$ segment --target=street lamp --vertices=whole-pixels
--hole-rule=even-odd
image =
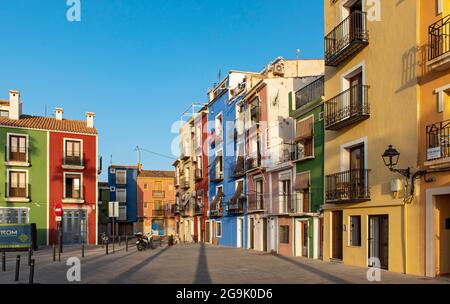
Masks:
[[[397,169],[395,168],[398,163],[399,158],[401,154],[391,145],[389,145],[388,149],[383,153],[382,158],[386,167],[388,167],[390,171],[399,173],[406,178],[408,183],[410,182],[411,186],[410,196],[409,199],[410,199],[414,196],[415,188],[415,180],[420,178],[423,176],[426,183],[434,181],[434,178],[427,178],[426,176],[429,172],[426,170],[419,170],[412,174],[411,172],[411,168],[409,167],[405,169]],[[406,200],[409,198],[405,198],[405,202]]]

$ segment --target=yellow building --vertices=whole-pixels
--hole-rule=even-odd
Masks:
[[[188,121],[183,124],[180,129],[180,159],[173,164],[176,168],[176,202],[178,206],[179,213],[178,222],[178,234],[182,242],[190,242],[194,241],[195,228],[194,227],[194,213],[193,208],[195,205],[195,165],[193,157],[194,142],[193,140],[194,120],[192,116]]]
[[[450,1],[446,0],[438,1],[420,0],[421,7],[419,31],[420,35],[418,70],[420,89],[420,96],[419,163],[422,169],[433,171],[427,176],[434,177],[432,181],[421,181],[421,187],[419,203],[418,237],[419,259],[415,272],[432,277],[439,275],[450,275],[450,174],[449,170],[450,164]]]
[[[366,7],[366,0],[325,0],[325,59],[326,63],[325,82],[325,176],[324,233],[323,256],[326,261],[339,260],[346,264],[364,267],[375,265],[391,271],[417,274],[421,273],[419,247],[419,203],[417,199],[410,203],[405,203],[404,180],[399,174],[390,172],[384,164],[381,155],[391,143],[401,153],[398,168],[416,168],[418,163],[417,144],[419,140],[418,107],[419,88],[416,73],[420,1],[374,1],[372,7]],[[417,182],[416,194],[421,190]]]

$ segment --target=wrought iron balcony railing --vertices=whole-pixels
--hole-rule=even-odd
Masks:
[[[194,207],[194,215],[202,215],[204,212],[204,207],[200,205],[197,202]]]
[[[338,130],[355,123],[366,119],[370,117],[370,110],[368,98],[368,92],[369,86],[365,85],[356,85],[325,102],[325,128],[328,130]]]
[[[359,202],[370,200],[369,175],[370,170],[366,169],[353,169],[326,176],[326,203]]]
[[[162,209],[156,209],[152,210],[152,216],[155,217],[163,217],[164,215],[164,210]]]
[[[244,157],[242,156],[238,156],[237,160],[230,165],[230,177],[236,179],[245,176],[245,170]]]
[[[316,80],[306,86],[295,93],[296,103],[296,109],[299,109],[304,106],[311,102],[318,100],[320,100],[322,96],[324,96],[324,76],[320,77]]]
[[[227,209],[228,214],[232,214],[234,215],[239,214],[243,214],[245,211],[244,204],[245,206],[245,199],[243,198],[239,198],[233,202],[228,202]]]
[[[247,171],[250,171],[258,168],[261,167],[261,155],[257,155],[259,156],[252,156],[247,158]]]
[[[325,62],[327,66],[337,66],[358,52],[369,44],[369,37],[367,29],[366,12],[354,11],[328,34],[325,37]]]
[[[223,181],[224,178],[223,171],[219,170],[214,166],[212,166],[209,171],[210,180],[213,182],[218,182]]]
[[[63,159],[63,163],[64,165],[75,166],[84,166],[83,159],[82,161],[81,157],[66,157]]]
[[[441,159],[445,159],[450,157],[450,119],[445,121],[440,122],[427,126],[426,129],[427,161],[433,161]]]
[[[428,60],[430,61],[450,52],[450,14],[442,19],[433,24],[429,26],[428,33],[429,45]]]
[[[153,190],[152,192],[152,196],[155,198],[164,198],[165,196],[165,191],[161,190]]]
[[[212,204],[211,206],[210,213],[210,217],[221,217],[223,215],[222,200],[221,198],[220,201],[220,202],[216,204]]]
[[[248,212],[258,212],[263,211],[265,210],[264,199],[263,194],[259,193],[260,194],[252,194],[248,195]]]

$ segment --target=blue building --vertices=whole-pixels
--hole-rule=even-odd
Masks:
[[[117,219],[116,230],[116,234],[121,235],[130,235],[134,233],[135,227],[137,220],[137,178],[139,170],[139,166],[111,165],[108,171],[108,182],[110,189],[110,201],[119,201],[119,216]]]
[[[209,239],[215,244],[234,247],[247,248],[247,222],[245,216],[245,203],[246,183],[244,163],[245,147],[245,130],[244,125],[245,119],[242,96],[245,86],[246,73],[236,72],[231,72],[222,82],[209,92],[208,117],[208,130],[210,135],[209,150],[209,191],[210,209],[209,220],[206,224],[210,235]]]

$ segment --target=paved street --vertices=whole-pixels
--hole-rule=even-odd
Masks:
[[[86,248],[85,258],[81,259],[81,283],[97,284],[118,283],[177,283],[181,284],[200,283],[307,283],[315,284],[330,283],[371,283],[366,280],[366,269],[338,264],[300,258],[291,258],[246,250],[195,244],[181,244],[170,247],[164,246],[142,252],[138,252],[134,246],[130,246],[129,252],[125,252],[124,244],[119,249],[117,244],[115,254],[105,255],[105,251],[99,246]],[[67,247],[61,258],[61,262],[52,262],[52,248],[43,249],[35,253],[36,266],[35,275],[35,283],[69,283],[66,278],[66,273],[69,268],[65,263],[69,257],[81,257],[81,251],[79,246]],[[391,273],[383,271],[381,275],[382,283],[450,283],[450,279],[430,279]],[[13,284],[14,277],[15,257],[17,253],[7,253],[7,272],[0,272],[0,283]],[[22,252],[20,283],[27,283],[29,271],[27,263],[27,253]]]

